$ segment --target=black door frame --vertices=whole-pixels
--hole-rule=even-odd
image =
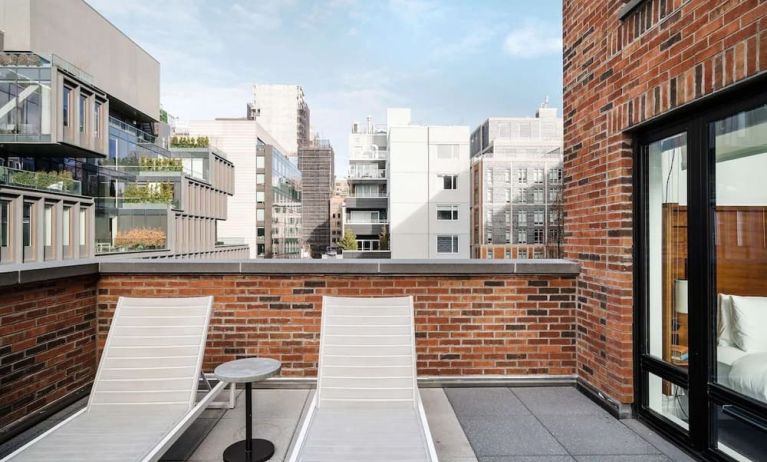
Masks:
[[[750,410],[767,420],[767,404],[742,395],[715,383],[716,295],[714,229],[715,158],[710,141],[712,136],[711,123],[729,116],[767,104],[767,75],[762,75],[670,112],[626,131],[632,135],[634,160],[633,164],[634,280],[634,413],[665,436],[699,457],[708,460],[733,462],[731,458],[716,449],[716,405],[729,404]],[[689,305],[699,307],[688,314],[689,368],[685,369],[648,355],[649,340],[647,294],[647,277],[649,269],[647,247],[647,197],[648,147],[650,143],[686,132],[688,160],[688,231],[688,254]],[[687,389],[689,406],[689,433],[645,406],[648,401],[648,372]]]

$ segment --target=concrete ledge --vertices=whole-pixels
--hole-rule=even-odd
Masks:
[[[60,261],[55,261],[40,263],[34,263],[16,264],[4,266],[0,266],[0,287],[4,287],[25,284],[48,281],[63,278],[74,277],[86,275],[95,275],[99,273],[99,264],[97,260],[93,259],[82,259],[84,260]]]
[[[496,261],[480,260],[339,260],[332,259],[316,260],[275,260],[218,261],[161,261],[129,260],[105,262],[100,262],[100,273],[105,274],[276,274],[284,275],[295,274],[344,274],[348,275],[367,274],[395,275],[408,274],[439,274],[456,275],[479,274],[540,274],[577,275],[580,271],[579,264],[566,260],[500,260]]]
[[[88,259],[72,261],[18,264],[0,266],[0,287],[4,287],[93,274],[174,274],[178,275],[255,274],[278,275],[308,274],[321,275],[513,275],[577,275],[580,271],[579,264],[566,260],[500,260],[496,261],[480,260],[342,260],[338,259],[310,260],[160,260],[114,260]]]

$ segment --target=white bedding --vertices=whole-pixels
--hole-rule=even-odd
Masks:
[[[734,390],[746,395],[767,403],[767,352],[754,353],[747,354],[734,361],[730,369],[727,385]]]

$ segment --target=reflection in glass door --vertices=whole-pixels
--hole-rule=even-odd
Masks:
[[[727,389],[750,400],[767,405],[767,105],[756,109],[739,113],[712,123],[710,142],[715,162],[715,197],[714,224],[716,299],[716,344],[715,381]],[[767,453],[767,421],[752,407],[745,407],[729,401],[715,407],[718,449],[737,460],[765,460]]]
[[[648,345],[644,346],[646,354],[669,365],[687,369],[689,351],[687,313],[688,236],[687,221],[688,212],[687,195],[687,136],[685,132],[649,143],[646,150],[647,162],[646,206],[645,210],[647,223],[647,297],[646,308]],[[675,384],[657,374],[647,372],[645,379],[647,389],[645,406],[683,430],[688,428],[688,409],[686,386]]]

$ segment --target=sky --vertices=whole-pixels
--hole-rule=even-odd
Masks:
[[[489,116],[531,116],[547,95],[552,106],[562,109],[561,0],[130,0],[87,0],[92,6],[157,59],[161,65],[161,107],[180,119],[210,119],[218,117],[243,117],[255,83],[301,84],[311,111],[311,127],[335,146],[337,177],[347,172],[348,134],[354,121],[364,124],[366,116],[372,115],[374,124],[384,124],[386,107],[411,107],[413,121],[426,124],[468,125],[473,129]]]

